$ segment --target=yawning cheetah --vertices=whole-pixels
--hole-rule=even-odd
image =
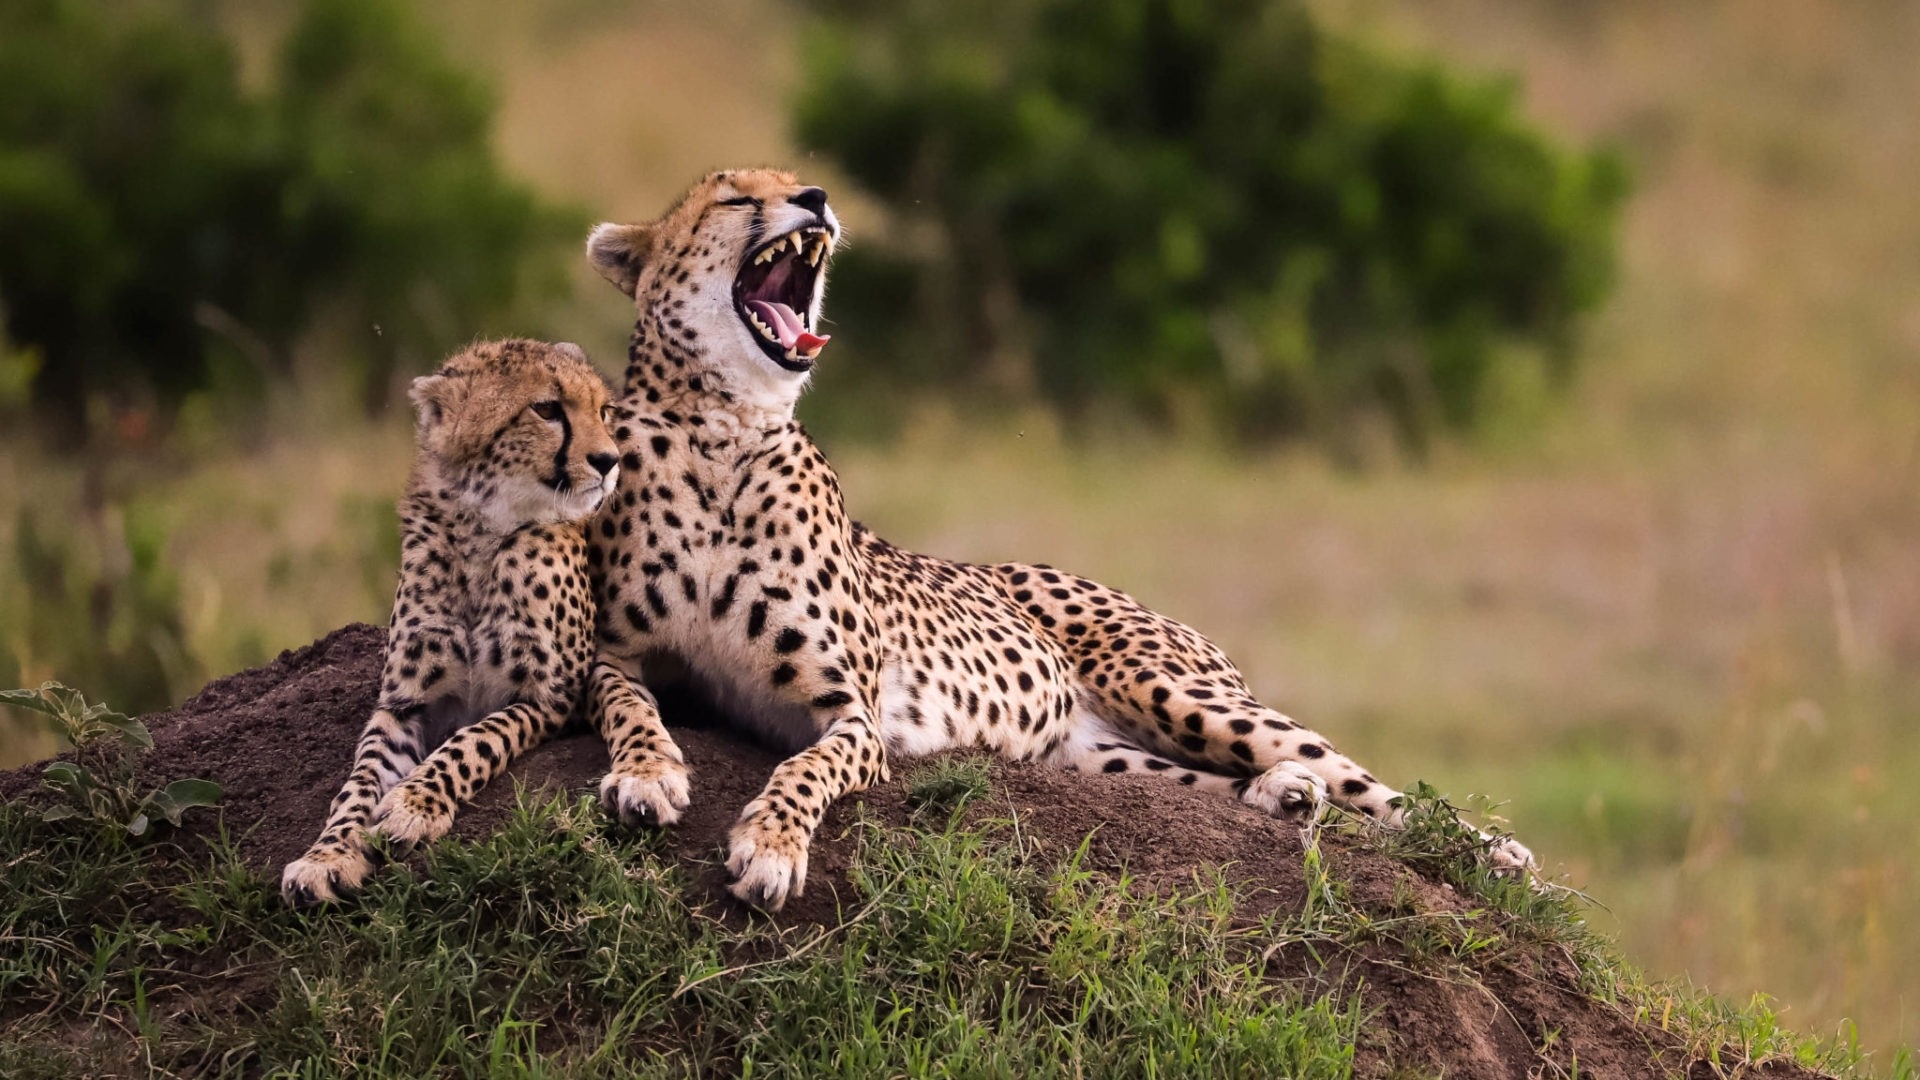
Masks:
[[[597,581],[599,664],[622,723],[646,738],[621,766],[636,779],[602,788],[623,818],[672,822],[683,808],[686,777],[644,685],[657,660],[685,668],[724,711],[795,751],[738,817],[728,857],[736,895],[775,909],[804,886],[809,840],[831,801],[886,777],[888,758],[969,745],[1085,771],[1138,771],[1239,799],[1278,817],[1308,819],[1327,799],[1385,824],[1397,823],[1396,794],[1314,732],[1258,702],[1227,658],[1202,635],[1086,578],[1036,565],[969,566],[900,550],[848,519],[834,472],[792,414],[827,339],[819,322],[827,265],[840,233],[825,192],[782,172],[755,170],[712,174],[655,223],[596,228],[587,244],[592,263],[638,307],[624,389],[613,422],[622,460],[618,491],[590,525],[587,559]],[[1505,842],[1495,859],[1516,869],[1531,864],[1525,848]]]

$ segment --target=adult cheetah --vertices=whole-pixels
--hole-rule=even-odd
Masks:
[[[588,561],[598,584],[596,707],[609,708],[652,749],[628,753],[602,789],[610,807],[628,821],[674,822],[685,805],[686,778],[645,684],[664,667],[683,669],[726,712],[793,751],[731,831],[728,863],[736,896],[775,909],[804,887],[809,840],[831,801],[886,777],[888,758],[972,745],[1083,771],[1139,771],[1241,800],[1281,818],[1311,819],[1327,800],[1385,824],[1397,822],[1396,793],[1313,732],[1257,701],[1227,657],[1201,634],[1088,579],[1034,564],[963,565],[894,548],[847,517],[834,472],[792,414],[828,336],[819,332],[827,263],[841,233],[824,191],[776,170],[715,172],[654,223],[598,226],[586,245],[593,265],[636,304],[637,316],[615,428],[622,464],[618,490],[589,529]],[[1495,849],[1496,862],[1517,869],[1531,865],[1527,850],[1509,841]]]
[[[400,508],[403,555],[378,703],[319,839],[283,872],[282,893],[294,905],[328,901],[359,888],[374,862],[364,840],[369,829],[405,845],[437,838],[450,827],[455,810],[518,755],[559,731],[581,700],[594,652],[590,585],[580,524],[597,510],[618,481],[618,455],[606,421],[611,411],[607,383],[576,345],[511,340],[474,345],[411,386],[418,417],[416,459]],[[630,742],[619,711],[602,709],[603,733],[613,745]],[[669,758],[678,752],[670,744],[653,750]]]

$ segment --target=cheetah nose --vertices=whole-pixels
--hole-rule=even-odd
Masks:
[[[600,475],[604,476],[610,473],[619,461],[615,454],[604,452],[600,452],[587,455],[587,461]]]
[[[827,202],[827,193],[820,187],[807,187],[789,196],[787,201],[791,204],[818,214],[824,210]]]

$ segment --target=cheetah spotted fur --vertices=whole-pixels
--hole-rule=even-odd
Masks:
[[[1258,702],[1225,655],[1202,635],[1111,588],[1043,565],[963,565],[895,548],[848,518],[834,471],[792,415],[827,336],[818,333],[827,262],[841,229],[823,191],[774,170],[713,173],[662,218],[643,225],[600,225],[588,241],[589,260],[636,304],[637,320],[613,430],[622,455],[618,490],[589,526],[588,561],[596,582],[599,666],[650,741],[631,766],[685,779],[645,684],[663,668],[684,669],[721,709],[792,752],[738,817],[727,858],[736,896],[775,910],[805,886],[809,840],[833,800],[886,778],[890,757],[972,746],[1089,772],[1140,772],[1243,801],[1282,819],[1310,821],[1327,801],[1387,825],[1398,823],[1397,793],[1303,726]],[[670,821],[681,808],[661,787],[612,793],[625,819]],[[1495,863],[1520,872],[1532,856],[1510,840],[1495,847]]]

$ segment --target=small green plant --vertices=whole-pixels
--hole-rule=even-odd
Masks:
[[[0,588],[0,600],[13,616],[0,626],[0,687],[29,682],[43,673],[57,675],[137,713],[165,707],[211,675],[196,655],[188,636],[181,584],[170,556],[167,511],[153,499],[112,497],[102,500],[49,500],[15,509],[9,553],[0,562],[0,576],[12,579]]]
[[[1393,853],[1423,872],[1438,876],[1456,886],[1472,885],[1485,874],[1490,850],[1502,835],[1478,830],[1462,818],[1461,810],[1425,781],[1418,781],[1395,802],[1405,811],[1404,828],[1393,834],[1389,846]]]
[[[143,723],[98,703],[89,703],[78,691],[53,681],[38,688],[0,691],[0,704],[37,712],[51,718],[56,733],[73,747],[73,760],[57,761],[46,767],[44,783],[64,800],[46,808],[41,815],[47,821],[80,818],[121,830],[134,837],[149,836],[157,819],[177,827],[187,809],[216,806],[223,792],[217,783],[198,778],[178,779],[140,795],[134,766],[139,752],[151,748],[153,739]]]
[[[910,808],[917,811],[958,813],[969,802],[988,793],[991,785],[989,769],[984,761],[968,758],[942,758],[912,773],[907,782],[907,801]]]

